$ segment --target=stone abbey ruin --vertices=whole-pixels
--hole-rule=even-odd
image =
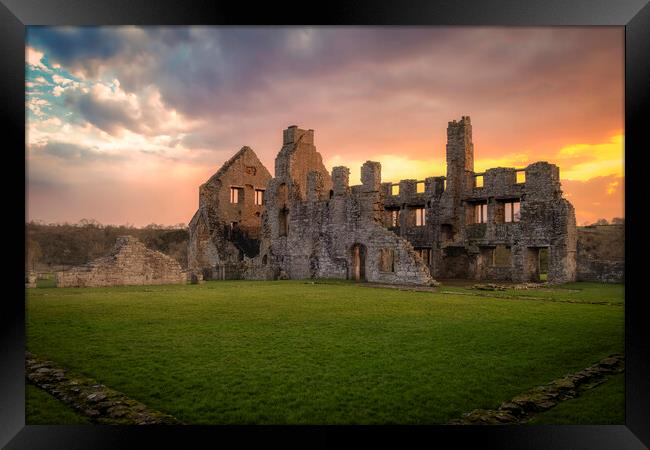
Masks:
[[[69,270],[56,273],[56,287],[95,287],[125,285],[144,285],[185,283],[186,275],[182,270],[180,265],[172,258],[162,253],[148,249],[141,241],[131,236],[120,236],[117,240],[111,252],[106,256],[94,260],[85,265],[74,267]]]
[[[244,256],[250,258],[259,254],[260,229],[264,190],[272,177],[250,147],[244,147],[230,159],[205,183],[199,187],[199,207],[189,224],[189,268],[208,279],[215,278],[238,278]]]
[[[274,178],[249,147],[244,147],[222,166],[199,190],[199,207],[189,224],[188,271],[203,279],[299,279],[332,278],[395,284],[436,285],[435,279],[456,278],[520,282],[539,281],[541,272],[547,272],[548,281],[554,283],[579,280],[621,282],[623,277],[622,260],[606,264],[593,264],[599,250],[592,247],[590,256],[584,251],[584,261],[577,260],[579,235],[573,205],[562,196],[559,168],[546,162],[536,162],[524,168],[493,168],[481,173],[474,172],[474,152],[470,117],[447,123],[446,175],[427,178],[423,180],[409,179],[394,183],[381,181],[381,163],[368,161],[361,167],[361,184],[350,186],[348,168],[340,166],[328,171],[314,144],[314,131],[291,126],[283,131],[283,145],[276,158]]]
[[[523,168],[493,168],[481,173],[474,172],[474,152],[470,117],[447,123],[446,175],[382,183],[380,162],[367,161],[361,168],[361,184],[350,186],[349,168],[340,166],[328,171],[314,144],[314,131],[291,126],[283,131],[283,145],[275,160],[275,177],[270,174],[250,147],[243,147],[199,188],[199,207],[189,224],[188,266],[186,271],[171,257],[146,248],[142,242],[132,236],[120,236],[109,255],[56,274],[57,287],[88,287],[126,285],[196,283],[212,279],[306,279],[329,278],[407,285],[438,285],[436,280],[453,278],[517,282],[539,282],[543,273],[551,284],[571,281],[624,282],[624,229],[623,225],[577,227],[573,205],[562,196],[558,166],[538,161]],[[26,275],[26,287],[36,287],[36,274]]]

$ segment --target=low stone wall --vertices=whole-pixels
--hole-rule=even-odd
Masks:
[[[27,273],[25,278],[26,282],[26,288],[36,288],[37,286],[37,280],[38,278],[36,273],[34,272],[30,272],[28,273]]]
[[[25,363],[26,377],[28,381],[49,393],[72,408],[77,412],[89,418],[91,422],[103,425],[178,425],[182,423],[172,416],[152,409],[141,403],[92,379],[78,374],[74,374],[50,361],[38,358],[27,351]]]
[[[182,284],[186,282],[187,275],[183,272],[179,264],[172,258],[159,252],[147,249],[145,245],[133,236],[123,236],[118,238],[115,245],[109,255],[95,260],[83,266],[74,267],[68,271],[56,272],[56,287],[95,287],[125,285]]]
[[[583,281],[614,283],[623,283],[625,279],[624,246],[624,225],[596,225],[578,228],[577,257],[577,281]]]
[[[535,415],[556,406],[560,402],[577,397],[583,392],[596,386],[607,380],[606,376],[624,371],[624,356],[620,354],[613,354],[597,363],[578,372],[570,374],[544,385],[536,387],[516,396],[510,400],[502,403],[496,410],[485,410],[477,409],[465,414],[461,418],[450,421],[449,425],[496,425],[525,423]]]
[[[578,281],[587,281],[609,283],[624,283],[625,279],[625,266],[624,261],[614,261],[592,260],[588,260],[579,261],[578,268]]]

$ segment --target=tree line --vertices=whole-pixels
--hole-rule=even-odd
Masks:
[[[580,226],[613,225],[622,225],[626,224],[624,218],[619,217],[615,217],[610,221],[606,220],[608,219],[603,218],[599,219],[596,221],[592,223],[586,221]]]
[[[187,226],[183,224],[168,226],[152,224],[139,228],[129,225],[104,225],[94,220],[82,219],[79,223],[47,224],[37,221],[27,222],[25,231],[26,243],[25,263],[27,271],[46,271],[56,266],[71,266],[84,264],[96,258],[106,255],[114,245],[118,236],[131,235],[141,240],[148,248],[162,252],[177,260],[183,268],[187,267],[187,250],[189,235]]]

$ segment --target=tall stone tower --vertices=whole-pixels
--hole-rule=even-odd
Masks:
[[[448,122],[447,135],[446,156],[447,166],[446,185],[440,201],[440,223],[449,228],[449,234],[454,237],[454,241],[462,236],[462,231],[466,221],[460,219],[465,217],[464,207],[461,203],[462,198],[472,189],[474,165],[474,149],[472,141],[472,128],[469,116],[462,116],[461,120]]]
[[[456,120],[448,123],[447,134],[446,156],[447,166],[447,183],[446,190],[452,192],[455,197],[461,195],[461,193],[472,186],[468,184],[471,180],[471,174],[474,170],[474,149],[472,141],[472,128],[469,116],[462,116],[461,120],[457,122]]]

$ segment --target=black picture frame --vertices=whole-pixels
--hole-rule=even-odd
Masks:
[[[404,446],[419,438],[426,446],[464,446],[468,444],[488,448],[580,448],[635,449],[650,447],[650,346],[647,330],[647,316],[643,314],[645,299],[642,290],[642,233],[644,208],[635,208],[643,174],[643,152],[648,149],[644,126],[649,116],[650,50],[650,7],[647,0],[578,0],[567,2],[562,0],[434,1],[423,0],[398,2],[372,0],[290,4],[159,0],[0,0],[0,52],[2,64],[0,80],[0,115],[6,127],[2,146],[10,159],[2,178],[5,190],[16,203],[6,209],[14,227],[24,227],[25,195],[21,199],[17,188],[25,158],[17,150],[25,145],[25,26],[30,25],[257,25],[274,23],[285,25],[455,25],[532,26],[625,26],[625,188],[626,278],[625,301],[626,411],[625,425],[607,426],[507,426],[275,427],[271,426],[241,427],[154,426],[144,427],[77,426],[25,426],[25,304],[20,301],[24,275],[18,263],[20,256],[12,258],[5,275],[17,293],[3,297],[1,319],[0,445],[6,448],[75,448],[188,447],[187,441],[204,440],[210,446],[223,445],[226,439],[236,442],[238,446],[255,442],[265,445],[273,442],[285,445],[297,440],[310,447],[347,441],[367,446],[380,443]],[[13,237],[17,256],[24,251],[24,241]]]

